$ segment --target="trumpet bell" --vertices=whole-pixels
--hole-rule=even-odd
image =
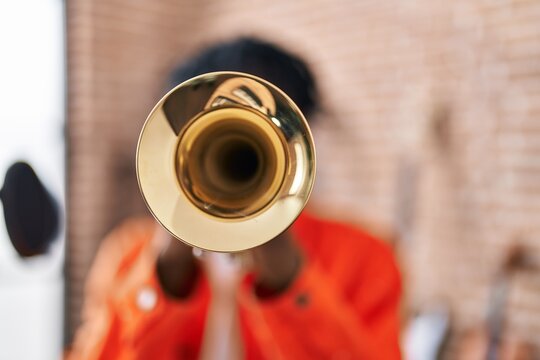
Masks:
[[[136,166],[139,186],[146,204],[157,221],[175,237],[192,246],[207,250],[226,252],[242,251],[262,244],[276,237],[291,225],[305,206],[312,190],[315,176],[315,151],[311,132],[301,112],[291,99],[275,86],[259,78],[247,74],[231,72],[219,72],[205,74],[186,81],[172,90],[161,99],[150,113],[142,129],[137,147]]]

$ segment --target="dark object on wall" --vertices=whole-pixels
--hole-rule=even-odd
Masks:
[[[3,187],[0,191],[0,199],[3,203],[5,223],[9,237],[15,249],[21,257],[29,257],[44,254],[54,240],[58,231],[59,223],[59,215],[57,203],[43,185],[30,165],[23,162],[17,162],[10,166],[6,174]]]

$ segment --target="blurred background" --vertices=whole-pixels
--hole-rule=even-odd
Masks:
[[[147,114],[165,91],[168,72],[180,61],[208,44],[241,35],[250,35],[274,42],[306,59],[317,77],[321,93],[323,112],[314,130],[319,159],[317,184],[312,201],[321,215],[356,223],[391,243],[398,255],[404,280],[403,323],[404,349],[416,346],[412,339],[423,327],[413,321],[427,314],[441,329],[449,326],[441,358],[454,359],[463,340],[487,318],[494,281],[511,244],[519,244],[528,260],[509,277],[504,311],[506,331],[532,346],[536,354],[540,354],[540,232],[540,2],[532,0],[289,1],[231,0],[226,1],[154,0],[28,0],[0,4],[1,74],[0,170],[4,171],[14,160],[27,159],[50,192],[63,204],[65,188],[66,244],[63,230],[47,254],[23,261],[12,249],[0,223],[0,358],[16,359],[58,358],[63,343],[68,344],[80,320],[84,281],[102,237],[119,221],[131,215],[146,213],[136,182],[134,160],[137,137]]]
[[[57,359],[63,348],[64,278],[64,194],[66,175],[64,126],[65,122],[65,48],[64,3],[56,0],[24,0],[20,1],[0,2],[0,181],[1,197],[0,208],[0,359]],[[39,212],[51,208],[57,213],[56,231],[51,232],[45,231],[52,226],[38,227],[53,219]],[[31,219],[35,229],[42,229],[48,236],[41,237],[30,231],[22,232],[12,225],[22,221],[21,225],[24,229]],[[42,186],[50,194],[54,207],[38,206]],[[25,167],[17,166],[22,161],[33,167],[34,175]],[[11,242],[6,225],[9,221],[11,225]],[[12,247],[16,244],[26,243],[24,247]],[[41,248],[38,243],[42,243],[47,249]]]

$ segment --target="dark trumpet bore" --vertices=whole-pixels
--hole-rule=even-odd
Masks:
[[[259,170],[260,160],[256,150],[250,143],[241,140],[239,141],[223,144],[222,149],[218,149],[218,157],[216,160],[218,168],[219,176],[227,181],[233,182],[244,183],[248,182],[254,178]]]

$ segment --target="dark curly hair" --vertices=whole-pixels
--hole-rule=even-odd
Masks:
[[[317,94],[315,79],[307,65],[299,58],[274,45],[257,39],[244,37],[227,42],[216,44],[205,49],[188,60],[173,71],[170,80],[171,87],[176,85],[190,78],[204,73],[216,71],[236,71],[248,73],[264,79],[275,85],[285,92],[298,106],[307,117],[315,111]]]

